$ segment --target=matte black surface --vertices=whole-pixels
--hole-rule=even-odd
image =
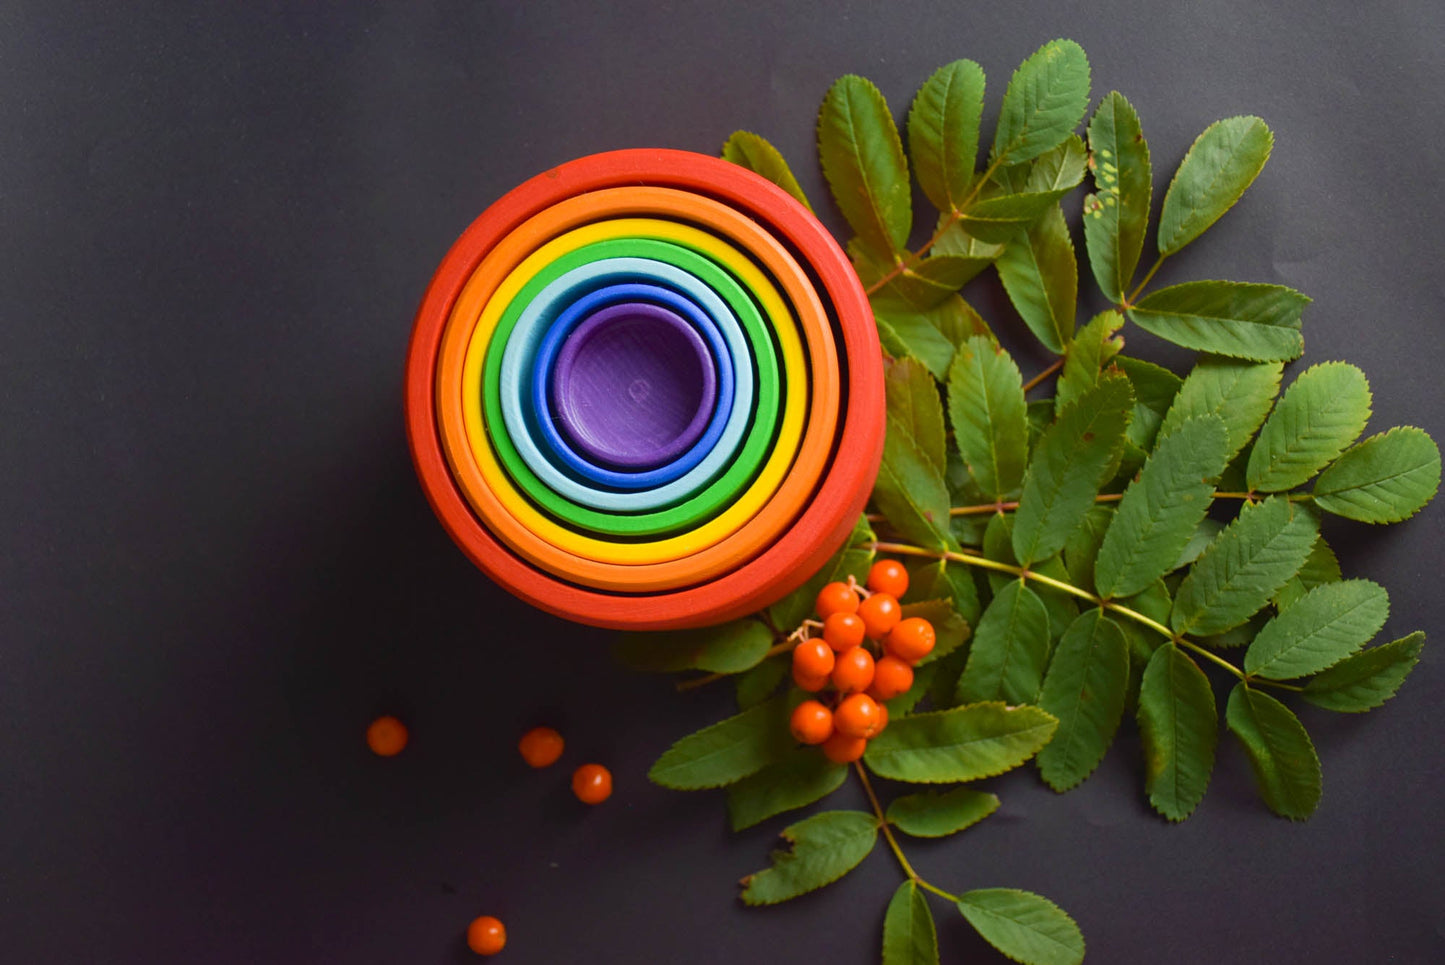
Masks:
[[[884,848],[829,890],[769,911],[742,908],[733,882],[764,865],[781,821],[730,836],[720,795],[666,793],[644,782],[645,767],[671,740],[728,712],[726,688],[684,696],[609,663],[606,635],[536,614],[492,586],[450,544],[420,495],[404,446],[400,376],[412,313],[440,255],[477,212],[518,181],[573,156],[630,145],[715,150],[739,126],[774,139],[836,228],[812,154],[815,110],[830,81],[848,71],[875,79],[899,112],[935,66],[969,56],[989,70],[988,130],[1010,70],[1047,38],[1071,35],[1091,54],[1097,95],[1118,87],[1138,106],[1155,155],[1157,208],[1167,174],[1206,123],[1237,112],[1262,114],[1278,134],[1273,160],[1239,207],[1162,273],[1163,281],[1218,277],[1289,284],[1309,293],[1306,363],[1345,357],[1374,379],[1376,428],[1411,422],[1445,438],[1441,372],[1445,8],[1435,1],[1205,3],[785,3],[111,4],[7,3],[0,14],[0,763],[0,959],[9,962],[463,962],[465,922],[490,911],[511,930],[504,962],[876,962],[884,903],[901,878]],[[1327,791],[1316,818],[1299,826],[1270,816],[1254,794],[1243,754],[1225,735],[1212,788],[1195,817],[1177,828],[1153,816],[1142,798],[1137,737],[1129,727],[1098,774],[1061,798],[1025,770],[997,783],[1003,812],[957,840],[910,845],[915,864],[945,887],[1020,886],[1052,896],[1081,922],[1093,962],[1437,962],[1445,955],[1439,709],[1445,697],[1438,638],[1396,702],[1361,718],[1303,709],[1324,761]],[[1394,592],[1387,636],[1442,629],[1441,505],[1399,527],[1327,526],[1350,575],[1377,578]],[[512,745],[535,722],[557,725],[570,741],[562,766],[529,773]],[[569,769],[591,759],[614,768],[614,800],[588,812],[569,797]],[[408,719],[414,742],[394,761],[369,756],[361,732],[380,711]],[[955,913],[935,903],[946,961],[995,961]],[[1179,365],[1186,357],[1133,330],[1132,351]],[[1003,330],[1018,331],[1005,308],[981,295],[979,305]]]

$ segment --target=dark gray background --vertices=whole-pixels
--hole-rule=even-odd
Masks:
[[[1351,359],[1375,382],[1375,429],[1411,422],[1442,436],[1440,123],[1445,116],[1445,13],[1435,0],[1323,4],[1180,3],[771,3],[141,4],[6,3],[0,11],[0,857],[0,960],[19,962],[462,962],[465,922],[491,911],[511,930],[505,962],[876,961],[883,908],[900,875],[882,847],[839,886],[773,910],[742,909],[734,880],[764,865],[782,819],[737,836],[726,832],[721,795],[666,793],[645,783],[645,767],[672,739],[728,712],[726,688],[683,696],[609,663],[606,634],[536,614],[492,586],[450,544],[415,485],[404,442],[399,388],[411,316],[434,266],[464,225],[507,188],[550,165],[601,149],[657,145],[714,152],[735,127],[754,129],[779,144],[834,227],[813,157],[814,112],[829,82],[846,71],[870,76],[900,113],[931,70],[956,57],[977,58],[990,74],[988,129],[1010,70],[1047,38],[1070,35],[1092,56],[1096,95],[1118,87],[1138,106],[1156,158],[1156,191],[1199,130],[1221,115],[1260,113],[1278,134],[1273,160],[1237,210],[1163,272],[1163,281],[1216,277],[1283,283],[1310,293],[1306,360]],[[1299,826],[1270,816],[1254,794],[1243,755],[1226,736],[1210,793],[1191,821],[1170,827],[1146,807],[1132,726],[1092,780],[1059,798],[1026,770],[996,783],[1004,809],[967,836],[909,847],[922,873],[946,887],[1019,886],[1052,896],[1081,922],[1094,962],[1431,962],[1445,954],[1440,806],[1445,783],[1434,722],[1445,691],[1439,655],[1432,648],[1398,700],[1364,718],[1302,710],[1323,759],[1327,790],[1316,818]],[[1440,508],[1396,528],[1327,525],[1349,575],[1379,579],[1395,593],[1387,637],[1442,627]],[[517,734],[538,721],[558,725],[570,742],[563,766],[532,774],[512,750]],[[371,758],[360,739],[368,719],[389,710],[409,720],[414,743],[398,760]],[[571,767],[590,759],[613,767],[618,790],[607,806],[584,811],[566,789]],[[935,905],[946,961],[998,961],[942,903]],[[1133,330],[1134,353],[1184,362]],[[978,303],[1004,331],[1018,325],[994,298]]]

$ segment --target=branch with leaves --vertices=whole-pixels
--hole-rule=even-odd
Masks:
[[[1335,712],[1367,712],[1393,697],[1420,657],[1423,633],[1373,645],[1390,612],[1386,589],[1366,579],[1348,579],[1319,528],[1323,513],[1376,525],[1407,520],[1432,500],[1441,479],[1440,449],[1422,429],[1399,426],[1363,439],[1373,397],[1363,371],[1331,361],[1302,370],[1281,395],[1285,363],[1301,355],[1304,295],[1278,284],[1194,280],[1147,292],[1159,268],[1235,205],[1268,161],[1273,135],[1258,117],[1231,117],[1207,127],[1187,153],[1165,191],[1153,264],[1136,283],[1150,220],[1151,158],[1137,113],[1117,91],[1104,97],[1079,136],[1090,101],[1088,60],[1076,43],[1054,40],[1025,61],[1010,79],[985,165],[978,165],[985,74],[972,60],[946,65],[925,82],[908,112],[907,153],[883,95],[864,78],[844,76],[827,92],[817,125],[821,167],[839,209],[855,233],[846,248],[869,294],[886,357],[887,439],[871,508],[846,545],[806,586],[756,616],[709,630],[626,636],[618,656],[641,670],[693,673],[679,689],[731,679],[740,713],[676,742],[650,771],[654,782],[680,789],[725,788],[732,827],[742,829],[821,800],[848,780],[849,770],[790,738],[787,715],[807,695],[787,685],[791,644],[824,583],[862,579],[878,554],[906,559],[911,569],[904,614],[926,616],[938,630],[938,646],[917,665],[912,689],[886,703],[889,723],[853,767],[872,811],[823,811],[788,826],[770,867],[743,880],[744,902],[772,904],[834,882],[863,860],[882,835],[905,876],[884,914],[884,965],[939,962],[928,894],[947,900],[1001,953],[1032,965],[1072,965],[1085,955],[1079,927],[1048,899],[1006,886],[951,893],[917,874],[895,833],[932,838],[966,830],[999,807],[996,796],[968,785],[1034,760],[1043,781],[1060,793],[1080,784],[1097,768],[1126,717],[1136,720],[1144,749],[1143,790],[1158,813],[1175,822],[1191,815],[1209,786],[1220,726],[1209,670],[1233,681],[1223,720],[1250,762],[1265,806],[1285,818],[1307,819],[1321,799],[1321,766],[1310,736],[1287,702],[1304,701]],[[1028,332],[1059,359],[1029,381],[959,290],[991,267]],[[1078,261],[1062,205],[1088,176],[1093,182],[1080,207],[1089,269],[1113,309],[1077,324]],[[758,135],[738,131],[723,153],[807,201],[782,156]],[[1185,377],[1123,352],[1125,322],[1201,354]],[[910,251],[913,177],[938,214],[928,243]],[[874,780],[946,786],[880,800]],[[1027,392],[1053,383],[1054,395],[1029,401]]]

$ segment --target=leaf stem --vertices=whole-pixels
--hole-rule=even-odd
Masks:
[[[1247,681],[1250,686],[1265,686],[1291,692],[1300,693],[1304,692],[1305,687],[1251,676],[1247,677]]]
[[[1126,310],[1131,307],[1148,284],[1153,278],[1168,256],[1162,253],[1155,261],[1134,291],[1118,306]]]
[[[886,841],[907,877],[916,882],[921,882],[920,877],[910,864],[903,852],[887,821],[882,807],[863,766],[861,761],[855,761],[854,766]]]
[[[1021,386],[1025,394],[1036,387],[1048,377],[1062,369],[1065,363],[1065,358],[1061,357]]]

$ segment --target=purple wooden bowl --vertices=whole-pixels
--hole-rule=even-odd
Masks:
[[[630,302],[609,306],[589,316],[566,339],[557,358],[551,381],[551,403],[557,426],[576,448],[602,464],[628,469],[658,467],[675,460],[696,443],[707,426],[717,400],[716,370],[708,347],[698,331],[681,315],[661,306],[644,302]]]

